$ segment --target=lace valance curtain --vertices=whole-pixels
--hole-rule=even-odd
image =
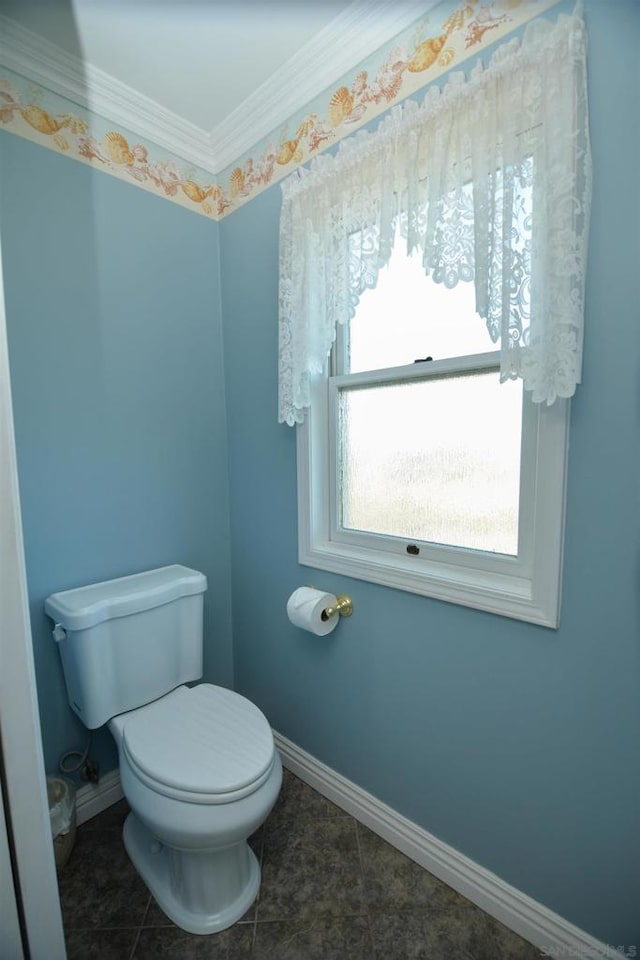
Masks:
[[[571,16],[561,15],[555,23],[542,19],[529,23],[522,41],[514,39],[498,47],[487,67],[478,62],[467,79],[463,73],[452,74],[443,89],[430,87],[421,105],[411,100],[391,110],[375,132],[362,131],[342,142],[335,156],[318,156],[307,169],[301,168],[284,182],[280,240],[279,419],[291,425],[302,421],[310,400],[310,380],[323,372],[339,324],[349,322],[364,288],[375,287],[379,269],[388,262],[397,227],[406,240],[408,252],[420,250],[426,273],[451,287],[461,280],[475,282],[476,307],[493,341],[501,344],[501,380],[521,376],[534,401],[547,403],[573,395],[581,374],[584,279],[591,181],[586,82],[586,37],[580,9]]]

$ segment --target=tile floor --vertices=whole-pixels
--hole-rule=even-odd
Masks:
[[[130,864],[122,844],[121,830],[128,808],[123,800],[79,828],[75,848],[59,879],[60,892],[69,960],[295,960],[538,960],[538,950],[505,928],[285,770],[282,794],[263,828],[250,840],[263,868],[260,897],[241,921],[226,931],[207,937],[188,935],[170,922],[157,906]]]

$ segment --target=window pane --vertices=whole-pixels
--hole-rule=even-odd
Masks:
[[[522,394],[521,380],[500,384],[497,371],[368,387],[344,388],[340,390],[338,456],[341,494],[340,521],[343,528],[495,552],[517,556]]]
[[[426,275],[418,251],[408,258],[405,243],[398,234],[389,264],[380,271],[376,288],[364,290],[349,329],[348,373],[388,368],[412,363],[430,355],[434,360],[457,356],[464,356],[491,351],[496,348],[487,331],[486,324],[475,312],[475,292],[473,282],[460,282],[452,289],[436,283]]]

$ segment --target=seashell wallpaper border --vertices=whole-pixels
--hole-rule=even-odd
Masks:
[[[114,130],[108,121],[7,70],[0,68],[0,128],[35,142],[215,220],[223,218],[320,152],[336,143],[395,104],[558,3],[560,0],[446,0],[356,67],[354,72],[289,118],[283,126],[260,141],[219,174],[214,176],[128,130]]]

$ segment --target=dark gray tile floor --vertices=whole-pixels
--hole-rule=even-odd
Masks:
[[[505,928],[285,770],[282,793],[266,824],[250,841],[262,865],[262,883],[259,898],[242,920],[226,931],[208,937],[191,936],[173,925],[156,905],[127,858],[120,834],[128,808],[124,800],[79,828],[75,848],[59,879],[60,892],[69,960],[279,960],[538,960],[540,952]]]

